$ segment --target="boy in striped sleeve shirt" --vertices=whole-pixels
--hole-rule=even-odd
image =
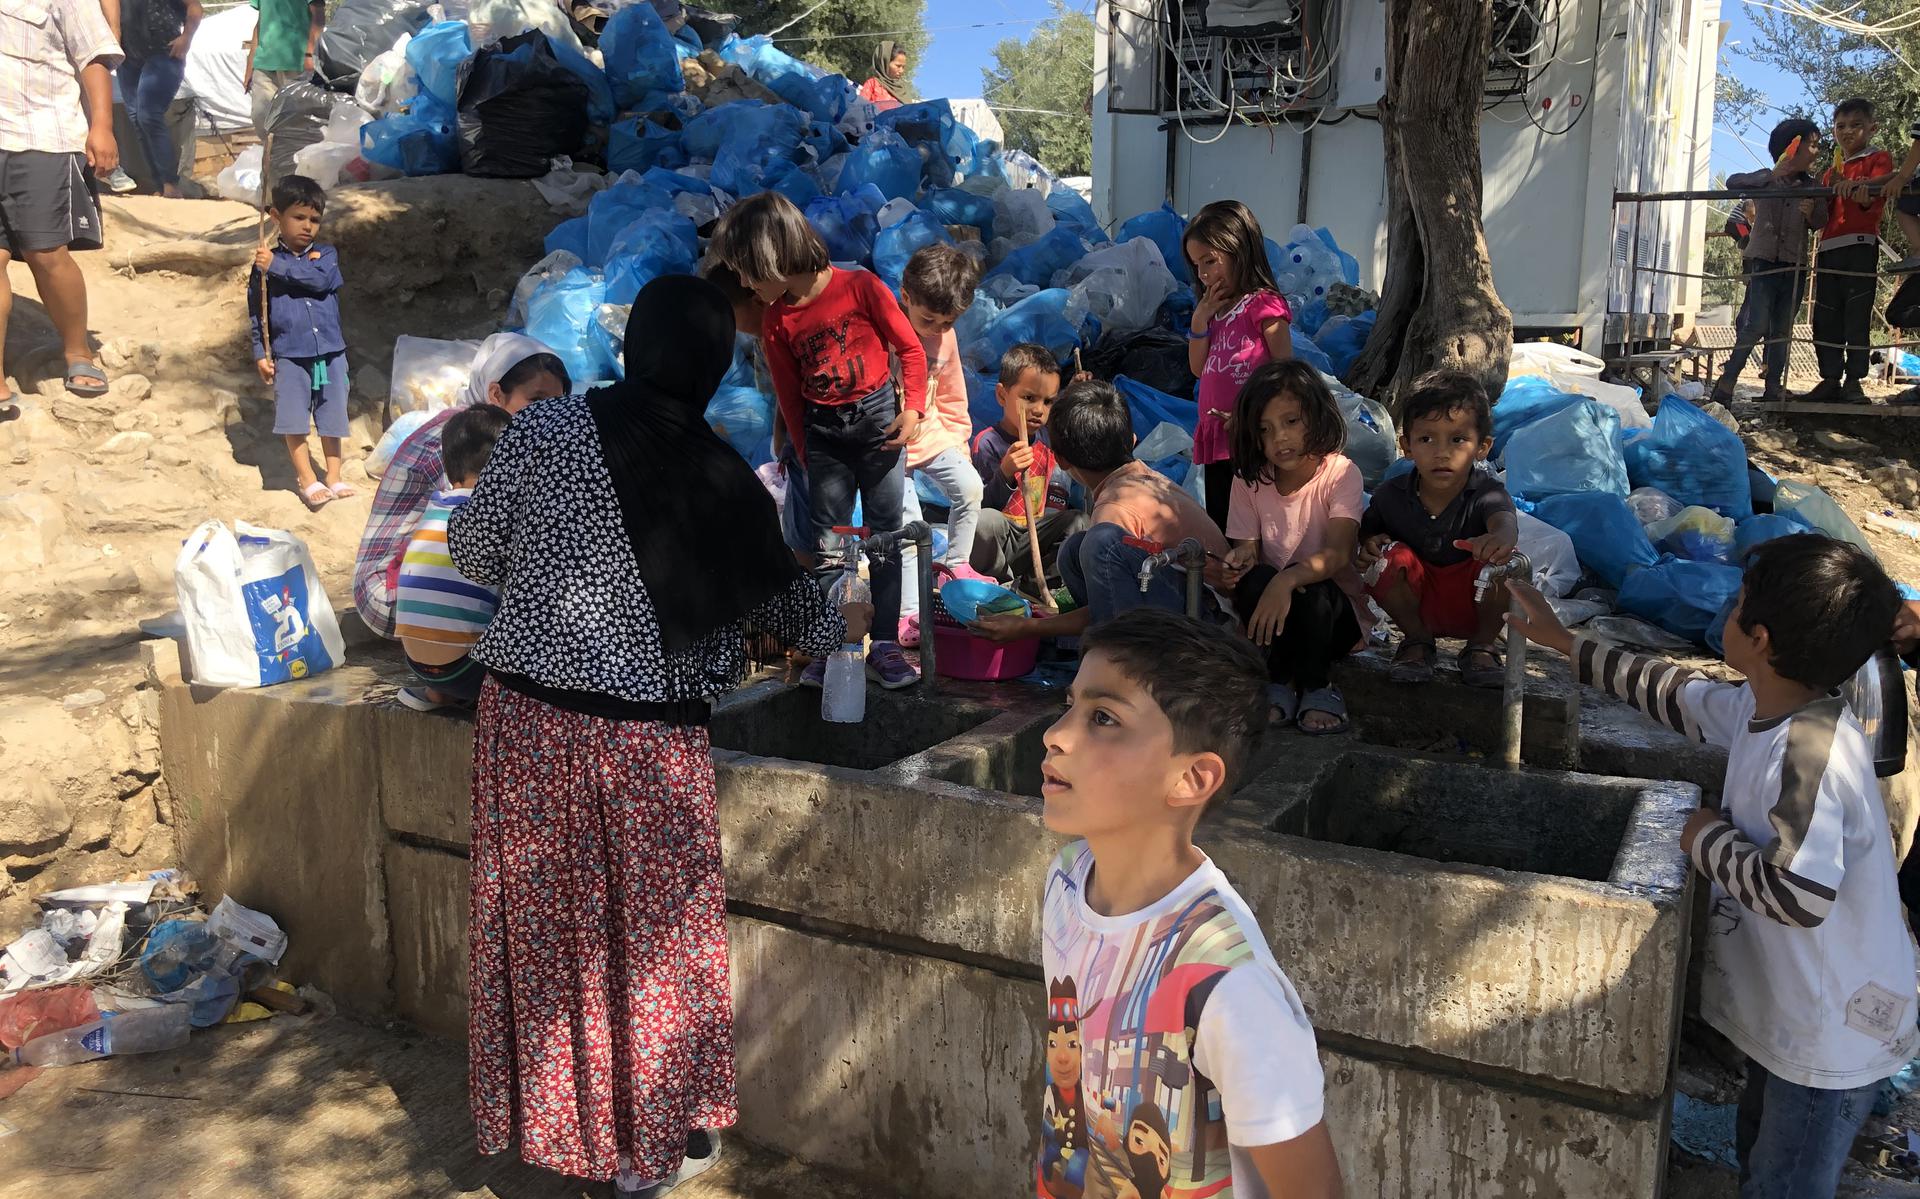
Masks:
[[[1531,641],[1569,656],[1576,676],[1689,737],[1729,749],[1721,799],[1692,815],[1680,845],[1713,888],[1701,1015],[1747,1055],[1747,1080],[1736,1123],[1743,1196],[1832,1196],[1850,1148],[1880,1087],[1920,1050],[1914,955],[1897,896],[1892,845],[1868,739],[1837,691],[1886,639],[1900,601],[1895,587],[1872,557],[1846,542],[1806,533],[1764,542],[1749,554],[1740,595],[1724,626],[1725,660],[1747,678],[1741,686],[1710,681],[1671,662],[1635,654],[1563,628],[1537,590],[1513,585],[1526,615],[1508,617]]]
[[[452,512],[466,503],[497,441],[513,418],[503,409],[490,404],[477,404],[461,410],[447,421],[442,438],[442,460],[451,486],[432,495],[402,560],[394,604],[396,634],[419,685],[400,690],[399,699],[408,707],[421,711],[471,706],[478,697],[485,667],[471,658],[470,651],[490,623],[499,602],[496,590],[468,580],[453,566],[447,544],[447,523]]]

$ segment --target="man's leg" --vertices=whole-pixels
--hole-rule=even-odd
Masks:
[[[1767,306],[1762,314],[1761,329],[1766,341],[1762,354],[1764,393],[1770,397],[1782,393],[1790,358],[1794,319],[1802,298],[1804,282],[1804,273],[1796,270],[1778,277],[1777,284],[1769,288],[1766,294]]]
[[[1844,372],[1844,352],[1841,346],[1845,339],[1843,316],[1845,305],[1845,280],[1834,272],[1840,267],[1837,250],[1818,254],[1814,284],[1815,292],[1812,319],[1812,332],[1815,343],[1815,353],[1822,382],[1838,384]]]
[[[175,172],[183,195],[193,198],[202,198],[205,194],[194,181],[197,158],[197,140],[196,111],[193,97],[176,97],[167,110],[168,137],[178,151]]]
[[[64,357],[68,364],[93,361],[88,334],[87,292],[84,277],[70,251],[65,246],[55,249],[26,253],[24,257],[37,285],[43,305],[61,337]]]
[[[267,132],[267,119],[274,99],[282,84],[285,72],[264,71],[256,70],[253,75],[250,97],[253,123],[257,134],[264,145]],[[270,168],[270,164],[263,163],[263,172]]]
[[[134,104],[134,117],[150,167],[164,194],[178,198],[178,161],[167,123],[167,111],[183,79],[184,61],[163,54],[147,60],[139,72],[134,93],[127,96]]]
[[[1763,280],[1768,277],[1759,273],[1774,265],[1764,260],[1744,259],[1744,268],[1749,274],[1744,298],[1735,323],[1737,340],[1713,389],[1713,397],[1723,402],[1734,394],[1739,376],[1744,370],[1754,349],[1762,341],[1764,321],[1760,317],[1767,310],[1763,302]]]

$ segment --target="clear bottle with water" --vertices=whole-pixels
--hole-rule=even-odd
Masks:
[[[839,723],[858,723],[864,719],[866,684],[864,648],[859,642],[848,642],[828,658],[822,696],[822,717],[824,721]],[[844,568],[841,576],[830,589],[829,600],[835,607],[871,603],[870,588],[859,576],[859,554],[856,534],[843,533]]]
[[[1840,690],[1849,707],[1865,733],[1874,756],[1876,775],[1884,779],[1904,770],[1907,756],[1908,712],[1906,685],[1900,660],[1892,645],[1881,647]]]
[[[164,1004],[150,1008],[103,1013],[100,1019],[79,1026],[29,1040],[12,1052],[15,1065],[34,1066],[62,1066],[104,1057],[156,1052],[186,1045],[190,1035],[191,1006],[183,1004]]]

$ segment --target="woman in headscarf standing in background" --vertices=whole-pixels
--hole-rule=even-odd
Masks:
[[[742,458],[704,422],[703,410],[731,363],[735,322],[728,300],[705,280],[669,275],[642,288],[627,324],[624,383],[543,403],[514,421],[448,532],[452,561],[467,578],[500,589],[500,608],[472,654],[488,668],[475,726],[470,871],[470,1095],[481,1152],[503,1152],[517,1131],[523,1160],[576,1177],[613,1180],[623,1195],[669,1186],[714,1160],[716,1131],[737,1118],[720,837],[707,723],[711,698],[733,689],[745,675],[744,621],[818,656],[865,634],[866,607],[835,613],[783,544],[773,500]]]
[[[882,40],[875,50],[873,60],[873,74],[859,89],[860,98],[873,103],[879,111],[885,111],[915,102],[916,97],[907,77],[909,57],[907,51],[892,40]]]

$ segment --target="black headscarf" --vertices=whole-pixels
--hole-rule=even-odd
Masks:
[[[624,342],[625,381],[592,392],[589,403],[629,539],[668,653],[677,652],[737,620],[791,584],[800,574],[792,554],[783,542],[774,501],[742,457],[707,425],[703,412],[731,363],[735,325],[730,303],[714,285],[692,276],[665,276],[646,284],[633,303]]]
[[[917,99],[913,87],[904,76],[896,81],[888,71],[892,60],[898,53],[904,53],[904,48],[891,40],[882,40],[875,49],[873,61],[873,76],[888,93],[903,103],[913,103]]]

